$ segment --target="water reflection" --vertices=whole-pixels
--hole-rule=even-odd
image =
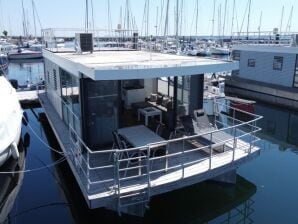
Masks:
[[[28,60],[18,60],[17,62],[13,62],[9,63],[7,77],[9,79],[13,79],[18,80],[18,84],[21,86],[26,86],[31,84],[35,84],[39,82],[44,79],[44,67],[43,60],[30,60],[26,59]]]
[[[27,133],[24,135],[24,139],[21,139],[18,147],[19,151],[19,157],[17,161],[11,158],[0,168],[0,219],[0,223],[11,223],[10,217],[9,215],[12,209],[21,187],[23,182],[26,159],[27,148],[30,143],[30,137]],[[6,174],[1,173],[1,172],[9,172]]]
[[[263,119],[259,121],[258,125],[263,129],[261,137],[266,139],[276,144],[279,144],[279,149],[283,151],[289,149],[298,154],[298,147],[297,149],[298,141],[298,134],[297,130],[298,124],[298,112],[286,110],[286,109],[279,108],[264,104],[258,104],[256,107],[256,113],[263,116]]]
[[[117,213],[103,209],[90,210],[87,206],[84,198],[67,163],[67,161],[55,167],[54,174],[60,185],[71,211],[71,213],[76,223],[96,223],[99,219],[104,223],[195,223],[204,223],[208,222],[215,223],[252,223],[253,201],[251,198],[256,192],[256,186],[242,177],[238,175],[236,185],[222,185],[212,182],[205,182],[186,188],[155,197],[153,197],[150,203],[150,208],[146,213],[144,219],[140,219],[135,217],[126,216],[118,217]],[[46,119],[42,119],[43,128],[49,142],[54,149],[59,147],[56,139]],[[51,153],[53,160],[56,161],[61,158],[56,153]]]

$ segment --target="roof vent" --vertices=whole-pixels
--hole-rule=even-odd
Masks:
[[[77,53],[88,52],[92,53],[93,51],[93,37],[92,33],[76,33],[75,38],[75,49]]]

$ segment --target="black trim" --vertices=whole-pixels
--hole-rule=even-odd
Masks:
[[[294,69],[293,84],[293,88],[298,88],[298,86],[296,87],[295,85],[296,81],[295,83],[296,76],[296,72],[298,72],[298,66],[297,68],[298,64],[298,55],[296,55],[295,68]],[[298,78],[298,75],[297,76]]]
[[[178,101],[177,103],[178,93],[177,89],[178,87],[178,78],[176,75],[174,78],[174,86],[173,90],[174,88],[173,99],[173,116],[172,120],[173,124],[173,130],[171,131],[175,130],[177,123],[177,111]]]

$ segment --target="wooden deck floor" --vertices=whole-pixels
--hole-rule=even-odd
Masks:
[[[232,162],[233,158],[233,146],[232,141],[226,145],[232,144],[222,153],[214,152],[211,161],[211,168],[210,170],[209,154],[204,151],[200,152],[196,151],[168,159],[168,167],[178,166],[166,172],[165,171],[150,175],[151,185],[151,196],[160,194],[177,189],[215,177],[235,169],[241,164],[259,155],[260,149],[257,147],[252,147],[249,155],[248,150],[249,145],[243,141],[239,140],[236,145],[234,162]],[[115,201],[115,183],[113,180],[115,174],[113,167],[103,170],[89,170],[89,183],[88,182],[84,173],[76,165],[74,158],[68,155],[67,159],[70,166],[86,200],[90,208],[107,207]],[[50,123],[61,147],[66,154],[71,156],[71,143],[69,138],[68,129],[52,106],[44,93],[40,98],[41,103],[44,108]],[[148,188],[148,186],[144,180],[147,176],[124,181],[121,189],[122,193],[132,191]],[[97,155],[93,153],[90,157],[90,167],[96,167],[106,165],[113,165],[113,156],[109,153]],[[153,161],[150,165],[152,170],[164,169],[166,163],[165,159]],[[181,145],[177,144],[172,144],[168,152],[171,153],[181,151]],[[127,173],[127,176],[134,175],[137,171],[137,169]],[[104,183],[90,183],[110,179],[111,181]],[[186,152],[193,147],[191,144],[184,148]],[[195,162],[182,167],[181,164],[186,164],[191,162]]]

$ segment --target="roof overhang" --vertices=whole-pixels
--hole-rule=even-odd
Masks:
[[[78,76],[81,74],[94,80],[119,80],[142,79],[146,79],[162,77],[177,76],[185,76],[228,71],[237,70],[239,69],[239,62],[214,59],[182,56],[172,55],[168,55],[157,53],[152,54],[148,52],[126,52],[128,53],[119,52],[105,53],[107,52],[98,53],[98,57],[93,55],[77,55],[73,54],[54,53],[44,50],[43,54],[45,58],[51,61],[72,74]],[[148,59],[140,58],[148,55],[152,55]],[[127,57],[135,58],[135,61],[127,60]]]

